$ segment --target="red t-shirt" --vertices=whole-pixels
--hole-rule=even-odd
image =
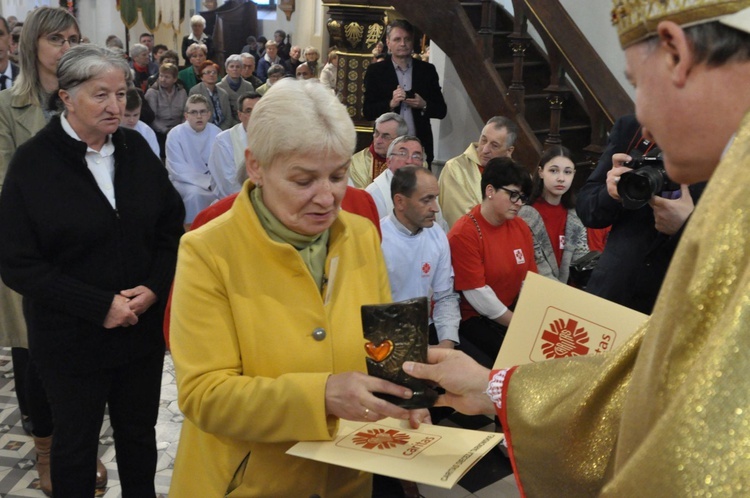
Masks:
[[[596,251],[603,252],[605,247],[606,242],[610,231],[612,226],[607,226],[609,227],[599,229],[587,228],[587,237],[589,249],[591,251]]]
[[[509,220],[498,226],[493,226],[484,219],[480,212],[481,204],[472,209],[469,214],[474,216],[481,231],[481,239],[477,227],[468,215],[462,216],[454,225],[448,235],[455,278],[454,285],[456,291],[461,291],[481,288],[487,285],[493,290],[500,301],[508,307],[512,304],[520,292],[522,284],[528,271],[537,272],[532,235],[528,225],[519,217]],[[463,321],[478,314],[462,295],[460,307]]]
[[[563,251],[565,244],[565,233],[568,211],[562,204],[554,205],[550,204],[540,196],[534,203],[532,207],[537,210],[543,220],[559,267],[562,260]]]

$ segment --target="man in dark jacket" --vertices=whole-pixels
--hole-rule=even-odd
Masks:
[[[408,134],[417,136],[424,146],[428,165],[434,160],[433,141],[430,118],[443,119],[447,113],[447,107],[442,94],[437,73],[433,65],[412,57],[414,31],[412,25],[404,20],[395,20],[388,26],[386,38],[390,56],[383,61],[369,65],[365,73],[364,82],[365,91],[363,109],[365,119],[372,120],[387,112],[398,112],[408,124]]]
[[[578,194],[576,206],[578,216],[586,227],[603,228],[612,226],[604,251],[591,277],[586,290],[591,293],[646,314],[650,314],[673,254],[681,236],[684,225],[694,208],[706,183],[700,183],[682,189],[682,193],[690,193],[679,199],[668,199],[654,196],[649,203],[637,209],[627,209],[623,206],[617,193],[617,184],[621,175],[630,169],[621,165],[624,153],[634,157],[640,153],[652,151],[656,145],[643,138],[641,126],[631,114],[617,120],[611,132],[608,145],[596,168]]]

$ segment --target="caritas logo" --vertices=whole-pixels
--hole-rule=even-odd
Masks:
[[[545,342],[542,346],[542,351],[547,359],[575,356],[580,356],[588,354],[589,350],[587,345],[589,338],[588,334],[583,327],[579,327],[577,321],[573,319],[569,319],[566,321],[562,319],[556,319],[548,326],[549,328],[543,332],[542,338]]]
[[[373,429],[368,431],[356,433],[352,440],[355,444],[360,445],[366,449],[388,449],[396,447],[398,445],[406,445],[410,439],[409,435],[394,429],[385,430],[383,429]]]
[[[412,459],[441,439],[441,436],[422,432],[412,432],[374,424],[368,424],[353,431],[348,435],[336,442],[336,446],[360,451],[375,452],[379,455],[403,459]]]
[[[599,353],[607,351],[613,347],[617,335],[615,331],[600,324],[585,319],[555,307],[548,307],[541,322],[529,356],[530,360],[534,362],[544,361],[548,359],[561,358]]]

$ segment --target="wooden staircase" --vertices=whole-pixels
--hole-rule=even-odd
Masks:
[[[571,149],[578,164],[576,185],[585,180],[605,146],[607,134],[616,118],[634,111],[633,102],[561,5],[549,0],[513,0],[514,14],[510,13],[492,0],[470,1],[448,0],[370,0],[371,4],[390,5],[438,44],[451,60],[480,116],[485,121],[495,115],[504,115],[518,122],[520,131],[514,157],[532,170],[545,146],[561,143]],[[542,44],[535,42],[528,33],[529,22],[541,37]]]

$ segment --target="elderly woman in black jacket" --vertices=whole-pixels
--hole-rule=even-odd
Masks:
[[[52,483],[55,496],[93,496],[98,439],[106,403],[109,407],[123,497],[153,496],[156,461],[155,431],[164,348],[161,330],[164,305],[173,274],[185,210],[162,165],[138,133],[119,127],[131,74],[126,62],[110,51],[89,45],[72,47],[60,60],[57,72],[62,113],[17,150],[10,164],[0,200],[0,272],[5,283],[23,296],[29,331],[30,352],[38,367],[56,423],[52,451]]]

